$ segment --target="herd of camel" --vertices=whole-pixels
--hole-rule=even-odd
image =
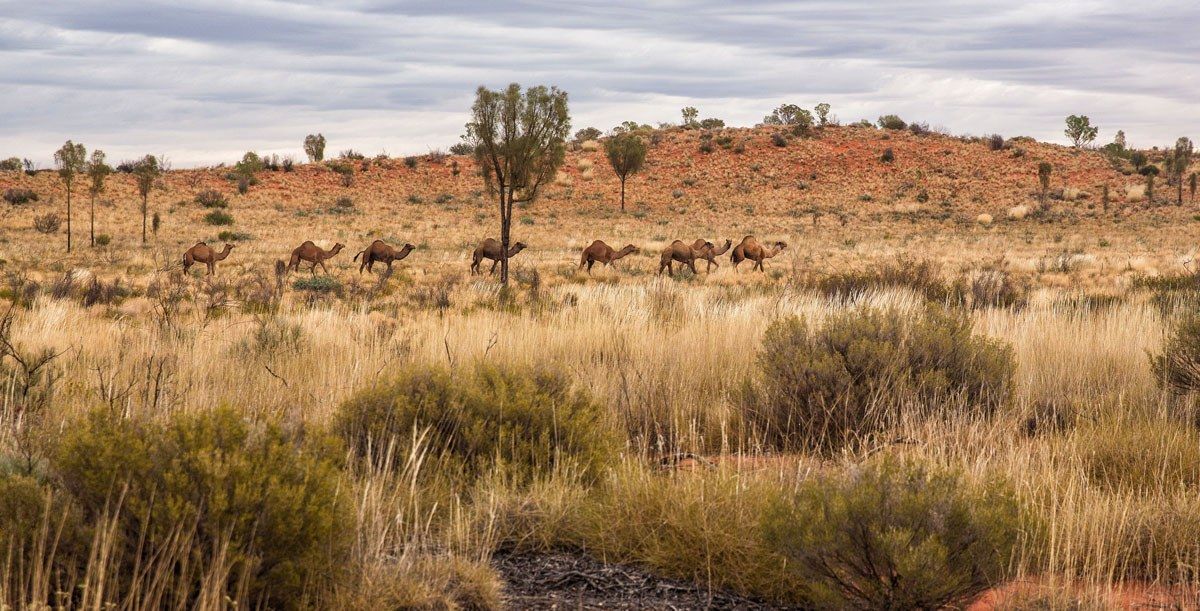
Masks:
[[[730,259],[735,269],[742,262],[748,260],[753,263],[752,270],[763,271],[763,260],[779,255],[788,245],[780,240],[765,246],[759,243],[754,236],[746,236],[735,247],[729,239],[720,249],[711,242],[699,238],[690,245],[680,240],[675,240],[662,251],[658,273],[665,271],[673,276],[675,262],[687,267],[696,274],[695,261],[702,260],[706,262],[706,272],[710,272],[714,266],[720,267],[715,258],[731,250]],[[416,247],[409,243],[398,249],[376,239],[367,248],[355,255],[354,261],[361,259],[359,272],[371,271],[375,263],[386,264],[389,270],[394,262],[406,258]],[[338,254],[345,246],[338,242],[329,250],[322,249],[311,241],[306,241],[292,251],[287,268],[288,272],[298,270],[302,261],[311,264],[310,271],[314,276],[317,265],[328,275],[324,262]],[[594,263],[608,265],[630,254],[640,252],[632,243],[617,251],[599,239],[583,250],[579,266],[590,274]],[[194,264],[205,264],[208,275],[214,275],[216,263],[227,258],[235,246],[226,243],[221,251],[216,251],[203,242],[198,242],[183,254],[183,270],[185,275]],[[481,275],[480,264],[485,258],[492,261],[491,274],[495,273],[496,266],[503,257],[501,242],[488,237],[474,250],[469,272]],[[511,258],[528,247],[525,243],[518,241],[509,248],[507,256]]]

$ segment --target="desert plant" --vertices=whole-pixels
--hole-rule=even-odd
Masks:
[[[57,233],[61,227],[61,219],[56,213],[47,213],[40,215],[34,217],[34,228],[40,233],[47,235]]]
[[[19,187],[12,187],[4,190],[4,200],[11,204],[16,205],[24,204],[30,202],[35,202],[39,200],[37,193],[30,189]]]
[[[565,157],[565,142],[570,126],[566,92],[542,86],[530,87],[523,92],[518,84],[514,83],[501,92],[482,87],[478,89],[464,140],[475,145],[475,157],[488,190],[497,198],[500,215],[500,240],[502,248],[500,283],[507,287],[509,280],[508,254],[511,244],[512,209],[515,203],[535,201],[543,185],[552,182]]]
[[[1066,118],[1066,128],[1064,131],[1065,135],[1071,140],[1074,147],[1079,148],[1089,145],[1097,136],[1099,131],[1097,127],[1093,127],[1090,123],[1090,119],[1086,116],[1072,115]]]
[[[932,305],[914,313],[859,307],[830,316],[818,326],[795,316],[778,320],[766,330],[757,361],[760,373],[757,387],[747,389],[748,417],[760,435],[772,448],[834,450],[867,438],[894,422],[907,405],[921,405],[988,413],[1008,401],[1014,366],[1012,349],[994,340],[974,334],[969,316]]]
[[[234,218],[230,213],[220,210],[213,210],[205,215],[203,218],[204,222],[210,225],[219,226],[225,226],[234,224]]]
[[[689,106],[682,109],[681,113],[682,115],[683,126],[689,128],[698,126],[698,109]]]
[[[1161,386],[1178,393],[1192,393],[1200,391],[1200,315],[1188,314],[1173,322],[1168,330],[1160,352],[1151,356],[1152,369]],[[1184,282],[1186,290],[1194,290],[1196,286],[1195,277],[1187,277]]]
[[[1050,182],[1053,170],[1053,166],[1048,162],[1039,162],[1038,169],[1038,179],[1041,190],[1040,193],[1040,201],[1043,208],[1047,207],[1047,201],[1046,197],[1050,186]]]
[[[763,522],[765,540],[775,545],[777,552],[796,563],[795,570],[816,579],[811,588],[814,606],[834,609],[936,609],[965,607],[979,594],[1003,581],[1010,556],[1018,541],[1020,509],[1013,492],[1000,482],[974,487],[956,472],[890,458],[862,465],[845,474],[807,479],[793,495],[768,512]]]
[[[307,291],[314,293],[329,293],[336,294],[341,292],[342,286],[340,282],[335,278],[331,276],[311,276],[298,278],[293,284],[293,289]]]
[[[459,142],[449,147],[449,152],[454,155],[471,155],[474,150],[473,146],[469,143],[465,142]]]
[[[128,586],[140,559],[164,555],[163,563],[186,576],[180,585],[199,590],[209,564],[223,560],[231,565],[225,589],[233,600],[243,599],[239,575],[248,580],[248,598],[273,606],[296,608],[305,591],[337,565],[341,526],[350,518],[339,495],[338,450],[330,439],[303,439],[287,433],[275,422],[248,422],[236,409],[226,407],[174,416],[164,423],[132,421],[101,411],[91,413],[84,423],[68,428],[51,464],[56,477],[93,519],[109,513],[118,494],[123,508],[115,517],[115,560],[123,562],[119,576]]]
[[[722,119],[716,118],[707,118],[699,121],[699,127],[706,130],[717,129],[721,129],[725,127],[725,123]]]
[[[777,125],[796,126],[806,130],[814,125],[814,119],[811,112],[794,104],[783,104],[775,109],[763,119],[763,124],[768,125]]]
[[[1154,201],[1154,191],[1155,179],[1160,173],[1160,169],[1154,164],[1143,166],[1138,172],[1145,177],[1146,182],[1145,186],[1147,200],[1148,204],[1153,205]]]
[[[778,132],[776,132],[771,135],[771,139],[773,144],[778,147],[787,147],[788,141],[785,135]]]
[[[111,242],[113,238],[109,235],[104,233],[95,235],[95,246],[103,247],[108,246]]]
[[[592,127],[587,127],[576,132],[573,140],[577,143],[581,143],[592,140],[598,140],[603,134],[599,129]]]
[[[326,139],[321,133],[316,134],[310,134],[305,137],[303,147],[310,163],[319,162],[323,161],[326,143]]]
[[[1177,141],[1168,160],[1169,175],[1177,186],[1177,205],[1182,205],[1185,175],[1191,163],[1194,151],[1194,145],[1190,138],[1180,137]]]
[[[626,181],[629,176],[640,171],[644,164],[647,152],[647,146],[641,137],[631,133],[623,132],[614,135],[604,142],[605,152],[611,166],[619,179],[621,188],[620,204],[621,210],[625,210]]]
[[[418,160],[416,156],[406,156],[403,161],[405,166],[410,169],[416,169],[418,165]]]
[[[114,171],[106,162],[106,154],[98,149],[93,151],[86,168],[87,174],[91,182],[88,189],[90,197],[89,221],[89,235],[91,247],[96,245],[95,224],[95,208],[96,200],[105,190],[107,177]]]
[[[1005,140],[1003,136],[999,134],[992,134],[984,138],[988,146],[991,151],[999,151],[1004,149],[1005,145]]]
[[[893,149],[889,147],[885,149],[880,158],[880,161],[886,163],[892,163],[895,159],[895,155]]]
[[[212,189],[208,189],[197,194],[194,199],[196,203],[206,208],[215,208],[222,209],[228,207],[228,201],[226,197],[218,191]]]
[[[830,104],[822,102],[818,104],[814,107],[814,113],[820,126],[825,126],[831,124],[831,119],[830,112],[831,108]]]
[[[76,176],[86,171],[87,159],[86,148],[81,144],[75,144],[68,140],[54,155],[55,163],[58,168],[58,173],[65,187],[67,195],[66,201],[67,251],[70,252],[72,247],[72,200],[74,181]]]
[[[22,162],[20,158],[12,157],[0,161],[0,171],[13,172],[20,172],[22,169]]]
[[[1074,431],[1077,452],[1088,480],[1094,485],[1108,491],[1144,495],[1160,492],[1172,493],[1200,487],[1200,435],[1194,428],[1181,425],[1168,419],[1155,419],[1150,421],[1128,422],[1103,421]]]
[[[382,467],[390,467],[423,445],[448,471],[471,479],[497,470],[523,483],[560,468],[572,468],[585,480],[595,479],[616,455],[616,437],[605,419],[605,409],[581,390],[572,390],[569,378],[552,371],[502,367],[481,363],[450,371],[440,367],[409,368],[390,382],[359,393],[340,407],[333,429],[361,456]]]
[[[132,171],[135,178],[138,192],[141,198],[141,204],[140,209],[142,217],[142,242],[147,243],[147,224],[149,207],[148,203],[150,193],[158,181],[163,169],[159,159],[152,155],[147,155],[134,164]]]
[[[224,242],[231,242],[248,241],[253,239],[252,235],[248,233],[228,230],[223,230],[218,233],[218,239]]]
[[[893,114],[879,116],[877,123],[880,128],[892,130],[902,130],[907,128],[907,123],[898,116]]]

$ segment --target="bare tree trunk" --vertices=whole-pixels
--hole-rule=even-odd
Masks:
[[[507,287],[509,278],[509,263],[508,256],[510,245],[510,235],[513,192],[510,190],[501,189],[501,204],[502,208],[501,223],[501,282],[502,286]]]
[[[72,196],[72,189],[68,185],[67,194],[67,251],[70,252],[72,247],[72,226],[71,222],[72,216],[71,202]]]
[[[625,210],[625,185],[626,179],[623,175],[621,178],[621,211],[624,212]]]
[[[94,214],[95,202],[96,196],[93,194],[90,201],[90,211],[89,215],[90,219],[90,246],[94,248],[95,247],[94,218]]]
[[[143,196],[143,200],[141,210],[143,219],[142,226],[142,242],[144,245],[147,241],[146,233],[147,223],[147,218],[148,204],[147,197]]]

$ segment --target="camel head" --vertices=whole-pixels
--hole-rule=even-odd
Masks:
[[[415,246],[409,243],[405,243],[399,251],[406,254],[417,248]]]
[[[518,253],[527,248],[527,246],[524,242],[518,241],[510,247],[510,251],[508,256],[512,256]]]
[[[336,243],[330,251],[329,251],[331,256],[339,252],[346,246],[341,243]]]
[[[773,244],[773,249],[776,255],[777,254],[787,248],[787,243],[782,241],[778,241]]]
[[[632,254],[640,252],[639,248],[631,244],[628,244],[622,248],[619,252],[614,255],[614,259],[618,259],[626,256]]]
[[[235,245],[228,243],[224,243],[223,250],[223,252],[227,253],[233,249]]]

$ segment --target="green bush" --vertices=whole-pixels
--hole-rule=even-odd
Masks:
[[[293,289],[322,293],[337,293],[341,291],[342,287],[341,283],[334,277],[325,275],[327,276],[314,276],[298,278],[293,284]]]
[[[970,318],[966,314],[931,306],[916,312],[861,307],[830,315],[819,327],[795,316],[776,321],[766,331],[758,358],[760,381],[746,393],[750,422],[768,445],[784,450],[804,449],[835,450],[885,429],[909,405],[990,412],[1008,400],[1015,366],[1011,349],[996,340],[973,334]]]
[[[880,161],[886,163],[892,163],[895,159],[895,155],[893,149],[889,147],[885,149],[880,158]]]
[[[898,116],[893,114],[879,116],[878,125],[880,128],[892,130],[905,130],[908,124]]]
[[[566,466],[577,470],[584,479],[593,479],[614,458],[617,447],[613,431],[604,420],[604,408],[581,391],[573,391],[567,378],[557,373],[477,364],[452,371],[437,367],[408,369],[392,381],[357,394],[340,407],[333,429],[361,456],[383,465],[407,457],[416,439],[422,438],[432,455],[440,458],[443,466],[470,479],[497,470],[522,483]],[[387,451],[392,443],[398,445],[393,452]]]
[[[250,598],[271,607],[294,608],[301,604],[304,591],[336,568],[346,523],[352,519],[339,492],[338,448],[332,439],[298,440],[273,423],[250,423],[232,408],[220,408],[207,413],[179,414],[164,424],[130,421],[97,410],[78,426],[68,427],[52,462],[55,474],[92,520],[111,511],[120,496],[118,545],[113,557],[120,564],[122,581],[132,579],[133,564],[142,559],[177,554],[175,570],[185,574],[180,580],[198,591],[222,544],[229,543],[224,559],[234,564],[226,593],[236,598],[238,573],[246,573]]]
[[[248,241],[254,239],[250,233],[227,230],[223,230],[218,233],[218,238],[220,241],[229,242]]]
[[[229,213],[219,210],[213,210],[204,216],[203,219],[207,224],[217,226],[226,226],[234,224],[234,217]]]
[[[3,196],[4,200],[11,204],[15,205],[24,204],[30,202],[35,202],[39,200],[38,194],[30,189],[26,188],[15,187],[6,189]]]
[[[206,208],[225,208],[229,205],[226,197],[218,191],[211,189],[198,193],[194,198],[196,203]]]
[[[1089,426],[1076,432],[1077,454],[1081,459],[1085,473],[1093,484],[1106,490],[1141,495],[1157,492],[1174,493],[1186,488],[1200,488],[1200,434],[1193,428],[1180,426],[1167,418],[1159,421],[1139,422],[1105,422]]]
[[[909,289],[930,301],[947,305],[960,303],[963,298],[960,289],[942,280],[939,266],[927,261],[913,261],[902,259],[896,262],[870,266],[867,270],[859,271],[848,270],[833,273],[823,277],[802,282],[803,287],[815,290],[827,298],[844,302],[855,300],[868,293],[890,289]]]
[[[1180,394],[1194,393],[1200,389],[1200,315],[1187,314],[1172,323],[1168,331],[1160,353],[1151,355],[1151,367],[1161,387]]]
[[[102,234],[104,233],[95,235],[95,242],[96,246],[103,247],[109,245],[112,241],[112,236],[108,234]]]
[[[997,483],[974,490],[955,472],[929,470],[915,463],[905,464],[893,459],[866,465],[839,476],[806,480],[792,498],[779,502],[764,518],[764,540],[773,543],[779,553],[795,562],[793,570],[812,582],[811,591],[817,608],[846,609],[924,609],[965,608],[978,594],[1001,582],[1017,540],[1019,507],[1011,491]]]

